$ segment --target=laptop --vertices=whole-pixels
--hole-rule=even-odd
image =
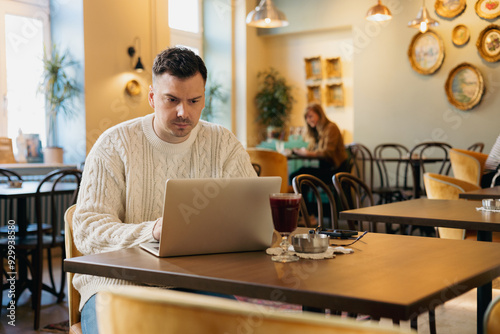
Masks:
[[[170,179],[166,181],[164,200],[163,222],[160,242],[145,243],[139,246],[145,250],[159,257],[165,257],[262,250],[271,246],[274,228],[271,213],[269,198],[269,194],[280,192],[281,177],[255,177],[253,178],[240,178]]]

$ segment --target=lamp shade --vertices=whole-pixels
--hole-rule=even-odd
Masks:
[[[386,21],[392,19],[392,15],[389,9],[381,3],[381,1],[379,0],[377,5],[374,6],[369,9],[366,15],[365,19],[371,21],[378,21],[376,22]]]
[[[138,60],[136,65],[134,69],[135,71],[140,72],[144,71],[144,67],[141,60],[141,57],[138,57]]]
[[[429,27],[439,25],[439,22],[431,18],[427,9],[424,5],[419,11],[416,18],[408,23],[408,26],[412,28],[416,28],[418,29],[423,33],[427,31]]]
[[[261,0],[258,6],[247,15],[246,20],[247,25],[255,27],[266,28],[271,28],[288,26],[288,21],[284,13],[277,9],[271,0]]]

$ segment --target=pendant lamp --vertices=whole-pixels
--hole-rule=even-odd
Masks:
[[[387,21],[393,18],[392,17],[390,10],[385,6],[381,3],[381,0],[378,0],[378,4],[370,8],[367,13],[365,19],[371,21],[376,21],[378,22]]]
[[[431,18],[427,9],[425,6],[425,0],[423,0],[423,4],[418,13],[416,19],[413,20],[408,23],[409,27],[418,29],[423,33],[427,31],[429,27],[434,26],[438,26],[439,22]]]
[[[271,0],[261,0],[258,6],[247,15],[246,20],[247,25],[255,27],[264,28],[268,28],[283,27],[288,26],[288,22],[286,17],[283,12],[277,9]]]

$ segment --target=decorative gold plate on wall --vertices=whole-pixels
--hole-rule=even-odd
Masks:
[[[500,58],[500,26],[492,24],[486,27],[479,35],[476,45],[480,54],[482,58],[489,62],[497,62]]]
[[[435,9],[436,13],[442,17],[449,18],[453,18],[461,14],[465,10],[466,6],[466,0],[452,1],[435,0]]]
[[[440,36],[432,30],[429,30],[424,33],[419,32],[413,37],[408,50],[408,55],[412,68],[418,73],[426,75],[432,74],[440,68],[444,59],[444,45]]]
[[[457,108],[463,110],[470,110],[480,103],[485,90],[484,81],[482,75],[476,67],[468,63],[461,63],[449,72],[450,73],[445,84],[445,89],[449,102]]]
[[[452,39],[453,43],[457,46],[461,46],[467,44],[470,38],[470,32],[468,28],[464,25],[461,24],[456,26],[455,27],[452,32]]]

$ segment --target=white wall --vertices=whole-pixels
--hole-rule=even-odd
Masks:
[[[346,45],[342,47],[344,59],[352,55],[353,82],[352,87],[353,115],[353,139],[371,147],[383,142],[397,142],[410,147],[423,140],[437,140],[449,142],[455,147],[464,148],[477,141],[485,142],[487,152],[500,132],[500,95],[500,63],[488,63],[481,58],[475,46],[478,34],[491,23],[477,16],[474,10],[475,0],[468,0],[465,13],[453,19],[445,19],[437,16],[433,8],[434,2],[426,2],[432,16],[440,22],[440,26],[433,28],[442,38],[445,46],[445,58],[442,66],[434,75],[420,75],[411,68],[407,54],[410,41],[418,31],[407,27],[407,23],[415,17],[421,5],[421,1],[401,0],[387,0],[382,2],[392,10],[393,18],[388,24],[378,25],[363,20],[367,10],[377,2],[370,0],[345,1],[341,0],[275,0],[276,4],[287,16],[291,26],[263,31],[259,30],[258,39],[271,41],[283,47],[273,47],[273,52],[268,52],[257,43],[253,45],[249,39],[248,49],[267,55],[269,60],[262,63],[262,69],[270,65],[279,67],[286,73],[294,73],[297,69],[281,65],[281,57],[297,50],[290,45],[301,42],[304,36],[315,36],[319,39],[326,34],[346,27],[352,31],[353,49]],[[468,62],[478,67],[483,75],[487,91],[480,105],[470,111],[460,111],[449,104],[444,89],[444,85],[450,71],[461,62]],[[465,24],[471,30],[471,40],[463,47],[453,46],[451,39],[451,31],[458,24]],[[326,43],[323,52],[327,52],[330,44]],[[302,85],[297,78],[292,84]],[[269,43],[263,43],[264,47],[269,47]]]

